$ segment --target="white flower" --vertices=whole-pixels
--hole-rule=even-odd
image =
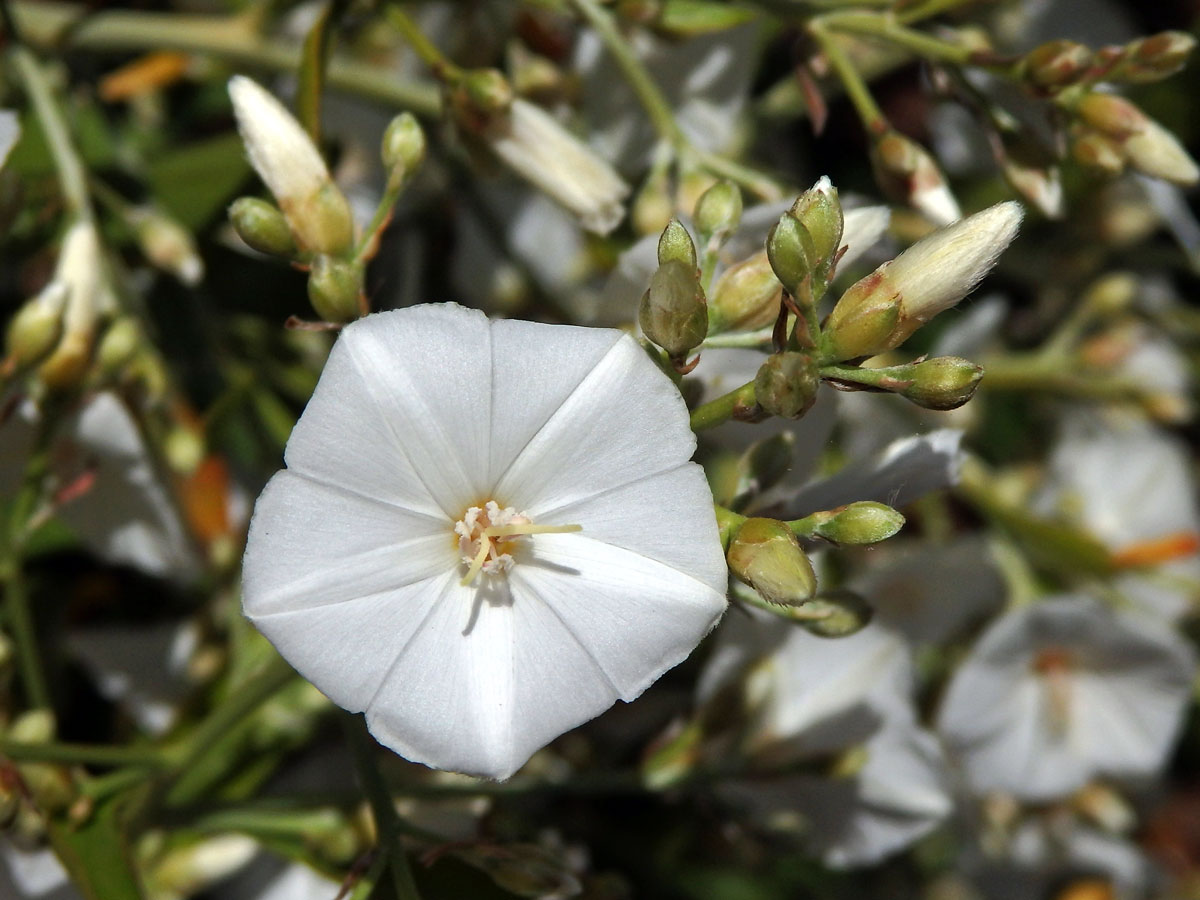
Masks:
[[[1070,596],[1050,599],[1003,615],[985,632],[951,681],[940,712],[939,728],[949,748],[960,757],[968,784],[975,792],[1006,791],[1020,798],[1043,801],[1065,796],[1096,776],[1142,777],[1155,775],[1164,763],[1180,727],[1196,668],[1194,652],[1185,640],[1160,624],[1122,613],[1088,597]]]
[[[1079,413],[1068,418],[1051,457],[1048,481],[1039,503],[1043,512],[1066,514],[1089,531],[1112,552],[1114,562],[1121,571],[1113,581],[1119,590],[1140,609],[1173,621],[1192,610],[1200,583],[1200,514],[1188,450],[1167,434],[1140,419],[1106,420]]]
[[[630,701],[691,651],[723,612],[726,572],[706,482],[699,467],[688,461],[695,445],[684,404],[675,389],[631,339],[616,331],[488,320],[480,313],[452,305],[426,305],[368,317],[345,328],[286,450],[287,469],[274,476],[257,503],[245,556],[244,611],[290,662],[338,705],[365,713],[373,735],[405,757],[428,765],[496,778],[508,778],[538,748],[621,699]]]
[[[630,188],[608,164],[540,107],[519,98],[513,101],[507,115],[485,137],[494,153],[518,174],[552,197],[580,218],[583,228],[602,234],[612,231],[624,217],[623,201]]]

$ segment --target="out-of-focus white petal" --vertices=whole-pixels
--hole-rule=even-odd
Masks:
[[[9,154],[21,136],[21,130],[18,116],[13,110],[0,110],[0,168],[6,162]]]
[[[890,209],[885,206],[870,206],[851,209],[845,212],[842,240],[845,251],[838,263],[839,271],[846,270],[875,245],[887,229],[890,222]]]
[[[8,840],[2,840],[0,844],[0,855],[3,859],[4,866],[0,867],[0,896],[41,900],[82,900],[82,896],[70,882],[68,874],[52,850],[47,848],[29,851],[21,850]]]

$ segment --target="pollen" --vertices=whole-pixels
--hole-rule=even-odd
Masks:
[[[583,529],[578,525],[535,525],[526,513],[519,512],[513,507],[501,508],[495,500],[489,500],[481,507],[472,505],[454,527],[459,551],[463,562],[468,564],[468,569],[460,584],[469,586],[480,573],[490,576],[504,576],[514,565],[514,552],[523,540],[534,534],[579,532]]]

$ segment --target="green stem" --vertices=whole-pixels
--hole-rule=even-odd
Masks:
[[[690,151],[695,162],[715,176],[731,180],[757,196],[765,202],[774,202],[784,197],[784,190],[776,181],[752,168],[718,154],[694,149]]]
[[[41,3],[36,0],[22,0],[11,5],[27,39],[61,52],[67,49],[120,52],[148,50],[171,50],[215,57],[236,65],[294,74],[301,62],[301,48],[298,44],[265,38],[254,32],[252,20],[236,17],[112,10],[91,14],[82,5]],[[334,52],[327,71],[327,86],[434,119],[440,115],[441,107],[440,91],[435,83],[405,81],[385,74],[377,65],[359,62]]]
[[[908,25],[960,7],[976,0],[923,0],[923,2],[911,3],[894,13],[895,19],[899,23]]]
[[[989,391],[1034,391],[1052,393],[1098,401],[1127,401],[1142,402],[1150,398],[1151,392],[1139,381],[1129,378],[1105,375],[1091,376],[1064,369],[1061,362],[1055,359],[1046,360],[1040,355],[1013,354],[988,358],[982,361],[986,374],[979,386]]]
[[[450,83],[458,81],[463,76],[463,70],[452,62],[435,46],[406,13],[393,2],[385,11],[385,16],[390,24],[399,31],[405,40],[421,60],[440,80]]]
[[[698,407],[691,412],[690,425],[693,431],[697,431],[717,426],[733,418],[738,410],[751,411],[756,405],[754,381],[752,381],[728,393]]]
[[[747,517],[736,513],[720,505],[715,505],[715,511],[719,534],[723,549],[727,551],[735,533],[745,521]]]
[[[700,349],[715,348],[749,348],[762,349],[770,346],[773,335],[773,328],[766,328],[755,331],[719,333],[705,338],[701,345]]]
[[[935,38],[901,24],[889,15],[846,11],[826,13],[814,22],[814,29],[818,21],[821,27],[845,33],[875,38],[904,48],[923,58],[960,65],[965,65],[972,61],[973,51],[969,48]]]
[[[810,22],[810,31],[821,46],[867,131],[872,134],[879,135],[887,131],[890,126],[862,77],[834,36],[829,34],[823,27],[824,18]]]
[[[74,147],[67,124],[55,99],[40,63],[28,48],[18,45],[12,51],[16,66],[24,83],[53,158],[64,197],[72,213],[80,220],[91,221],[94,217],[88,193],[86,171]]]
[[[404,824],[395,810],[393,797],[378,766],[375,754],[377,746],[367,731],[361,716],[347,716],[345,723],[347,736],[363,789],[372,807],[380,848],[389,858],[394,891],[398,900],[420,900],[402,838]]]
[[[3,573],[6,616],[16,649],[17,665],[30,707],[36,709],[52,709],[52,701],[41,660],[36,630],[30,608],[21,565],[19,558],[14,558],[8,562]]]
[[[616,62],[660,136],[678,150],[686,150],[689,145],[686,137],[680,128],[668,103],[636,54],[618,31],[612,16],[594,0],[568,0],[597,33]]]
[[[47,743],[23,743],[0,739],[0,755],[16,762],[38,762],[101,767],[134,766],[145,768],[161,768],[167,764],[166,754],[161,750],[151,747],[140,747],[76,744],[51,742]],[[140,777],[146,777],[143,771]]]

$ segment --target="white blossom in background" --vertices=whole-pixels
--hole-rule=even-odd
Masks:
[[[172,498],[166,474],[156,465],[130,412],[114,393],[104,392],[94,395],[66,417],[51,458],[52,471],[61,485],[83,478],[87,487],[56,510],[56,516],[74,532],[88,549],[107,562],[131,566],[151,575],[185,581],[199,570],[199,560],[176,502]],[[32,402],[23,403],[0,427],[0,493],[14,493],[21,477],[20,463],[31,453],[39,413]]]
[[[0,168],[4,165],[12,149],[18,141],[21,135],[21,130],[18,115],[12,110],[0,109]]]
[[[1064,516],[1082,526],[1110,549],[1121,571],[1113,580],[1114,586],[1140,609],[1171,621],[1193,611],[1200,592],[1200,512],[1190,454],[1179,441],[1137,417],[1102,419],[1084,412],[1068,417],[1051,455],[1048,479],[1037,506],[1043,513]]]
[[[255,507],[244,564],[244,611],[292,664],[338,705],[365,713],[373,735],[404,757],[432,766],[495,778],[508,778],[538,748],[621,699],[628,701],[689,654],[725,609],[726,571],[707,484],[699,467],[688,461],[695,447],[684,404],[675,388],[631,339],[616,331],[495,320],[454,305],[426,305],[368,317],[345,328],[284,454],[288,467],[271,480]]]
[[[1066,796],[1095,777],[1136,778],[1153,776],[1161,770],[1178,734],[1196,670],[1195,654],[1188,642],[1159,622],[1115,610],[1086,596],[1061,596],[1014,610],[997,619],[982,635],[951,680],[941,707],[937,726],[950,752],[961,764],[966,783],[973,792],[1002,791],[1030,801],[1046,801]]]
[[[485,133],[484,137],[493,152],[513,170],[577,216],[585,229],[605,235],[615,229],[625,216],[624,199],[629,195],[629,187],[611,166],[572,134],[549,113],[528,101],[518,98],[512,102],[507,114]]]

